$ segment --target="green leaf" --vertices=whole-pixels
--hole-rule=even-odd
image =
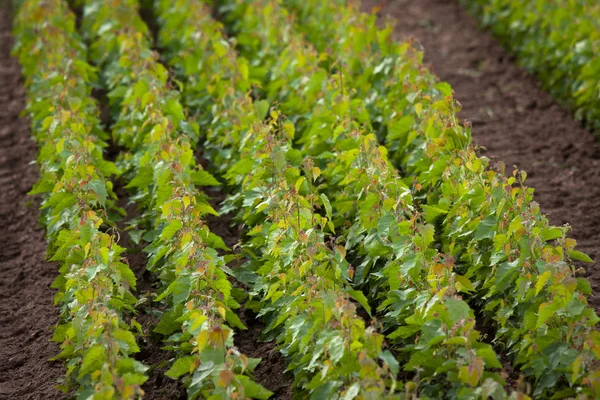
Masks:
[[[580,277],[578,278],[577,279],[577,290],[584,294],[588,296],[592,294],[592,290],[591,286],[589,282],[586,278]]]
[[[142,166],[138,171],[137,175],[130,181],[128,185],[124,186],[127,188],[143,188],[147,187],[152,183],[153,179],[153,169],[148,166]]]
[[[341,384],[341,382],[333,381],[329,381],[322,384],[314,390],[310,397],[310,400],[328,400],[332,398],[335,391]]]
[[[393,332],[387,336],[390,340],[392,340],[398,338],[406,339],[412,336],[421,329],[420,326],[414,325],[405,325],[407,326],[402,326],[398,328]]]
[[[346,393],[343,398],[343,400],[353,400],[360,392],[360,384],[356,382],[350,386],[346,392]]]
[[[164,108],[165,112],[166,111],[178,120],[180,121],[185,119],[185,114],[184,116],[183,108],[181,104],[178,100],[174,98],[169,98],[171,99],[168,99]]]
[[[410,130],[415,121],[411,115],[406,115],[401,118],[389,124],[388,128],[387,141],[389,142],[397,140],[405,136]]]
[[[487,217],[479,223],[475,233],[475,239],[479,241],[485,239],[493,239],[495,230],[495,227],[497,223],[496,217],[492,215]]]
[[[454,323],[462,319],[468,318],[470,314],[470,308],[466,302],[462,300],[450,298],[445,301],[445,305],[447,308],[449,316]]]
[[[130,287],[134,289],[136,288],[136,279],[135,275],[128,265],[120,262],[116,263],[116,268],[119,272],[121,276],[121,277],[129,286]]]
[[[167,336],[173,333],[179,329],[181,325],[177,320],[181,314],[175,310],[164,313],[160,321],[154,329],[153,331],[160,334]]]
[[[469,292],[474,290],[474,287],[470,280],[467,277],[459,275],[455,275],[455,279],[460,286],[459,290],[462,291]]]
[[[323,193],[320,196],[323,204],[325,208],[327,217],[331,222],[332,219],[332,208],[328,197]]]
[[[426,222],[430,223],[434,221],[438,216],[449,213],[448,212],[448,211],[435,206],[425,205],[422,206],[422,207],[425,217]]]
[[[136,353],[140,351],[140,350],[137,344],[134,336],[132,332],[125,330],[118,330],[114,332],[114,336],[116,340],[119,345],[125,352],[130,353]]]
[[[536,290],[535,294],[537,295],[543,288],[550,277],[552,273],[548,270],[540,275],[539,275],[539,276],[535,286]]]
[[[171,378],[176,379],[183,375],[190,373],[190,368],[194,362],[197,356],[185,356],[187,357],[178,358],[171,367],[165,374],[167,376]]]
[[[144,233],[144,231],[142,230],[130,230],[132,231],[128,231],[129,236],[133,243],[134,243],[137,245],[139,244],[142,238],[142,236]]]
[[[229,325],[235,328],[237,328],[241,330],[246,330],[247,328],[240,319],[237,314],[230,310],[231,309],[226,309],[226,320]]]
[[[263,120],[266,116],[268,112],[269,108],[269,103],[265,100],[261,100],[254,102],[255,111],[258,119]]]
[[[100,204],[104,206],[107,196],[107,191],[106,186],[104,181],[96,179],[91,181],[87,185],[89,189],[93,190],[98,196],[100,201]]]
[[[574,250],[569,250],[568,253],[569,258],[580,261],[589,263],[593,263],[593,260],[586,254],[582,252]]]
[[[562,307],[558,302],[553,302],[549,303],[544,303],[540,304],[538,312],[538,318],[536,324],[536,330],[540,327]]]
[[[181,220],[173,220],[164,228],[160,236],[162,240],[167,241],[169,240],[182,228],[183,224]]]
[[[366,297],[363,293],[362,291],[356,290],[347,290],[347,293],[365,309],[369,315],[370,316],[372,317],[370,306]]]
[[[452,95],[452,88],[449,83],[443,82],[439,82],[434,85],[434,87],[438,90],[439,90],[442,95],[442,96],[446,97]]]
[[[208,172],[203,170],[199,170],[193,173],[192,180],[196,186],[221,186],[220,182],[213,176]]]
[[[483,347],[476,349],[476,354],[483,359],[486,365],[486,368],[502,368],[502,366],[498,359],[498,358],[492,347],[489,345],[482,345]]]
[[[106,359],[106,349],[101,345],[97,344],[90,347],[85,353],[81,367],[79,371],[79,378],[83,378],[85,375],[101,369]]]
[[[549,228],[545,229],[542,233],[542,236],[545,241],[548,241],[556,239],[562,237],[563,234],[561,229],[556,227],[552,227],[554,228]]]
[[[399,370],[399,363],[393,355],[392,353],[387,350],[383,350],[379,355],[379,358],[387,364],[394,375],[398,374]]]
[[[268,390],[259,384],[255,382],[248,377],[244,375],[236,375],[237,379],[241,382],[244,389],[244,393],[245,397],[257,399],[261,400],[265,400],[271,397],[274,393]]]

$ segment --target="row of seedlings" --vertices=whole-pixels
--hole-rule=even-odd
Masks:
[[[240,209],[238,216],[249,228],[243,250],[249,257],[246,268],[255,275],[251,293],[252,299],[245,305],[254,309],[267,323],[266,333],[273,333],[295,377],[295,386],[305,390],[314,398],[395,398],[400,387],[396,382],[397,364],[392,354],[384,348],[383,336],[360,317],[354,298],[369,309],[362,296],[348,285],[351,271],[345,257],[345,249],[327,241],[325,230],[330,222],[329,218],[316,212],[316,208],[323,208],[328,203],[314,191],[313,183],[320,173],[309,158],[301,159],[291,146],[294,129],[290,122],[283,122],[278,111],[271,111],[269,124],[255,124],[242,138],[240,159],[227,173],[227,179],[240,185],[240,191],[229,199],[230,206]]]
[[[294,33],[287,18],[276,1],[253,2],[255,3],[238,2],[229,10],[231,19],[240,25],[234,27],[242,53],[249,57],[251,66],[260,71],[269,71],[262,77],[264,90],[270,101],[280,101],[286,116],[296,121],[302,154],[313,154],[317,157],[316,165],[324,170],[325,191],[336,200],[331,207],[338,212],[335,224],[342,227],[337,240],[343,240],[358,265],[353,283],[369,288],[376,302],[382,301],[381,310],[388,329],[396,328],[389,338],[396,342],[403,368],[414,373],[420,394],[432,395],[447,392],[476,397],[486,392],[502,398],[506,396],[499,384],[504,380],[498,375],[485,370],[502,367],[491,347],[479,341],[479,334],[474,328],[474,313],[457,293],[461,290],[469,290],[471,284],[467,278],[451,272],[453,261],[439,254],[433,246],[434,227],[423,220],[412,205],[411,192],[389,165],[377,163],[371,153],[380,151],[369,134],[361,134],[357,127],[365,121],[365,107],[359,99],[349,99],[343,88],[343,73],[329,79],[327,72],[318,67],[318,56],[308,48],[302,37]],[[366,175],[373,165],[381,172],[388,171],[379,179]],[[440,275],[448,275],[440,282],[427,280],[433,268]],[[431,326],[436,326],[443,335],[430,342]],[[347,229],[343,225],[355,218],[356,222]],[[386,229],[377,231],[378,220]],[[352,169],[355,156],[359,165]],[[373,180],[380,183],[363,186]],[[352,134],[345,136],[344,132],[349,129]],[[447,270],[438,270],[445,263]],[[421,344],[414,344],[421,337]]]
[[[324,200],[316,194],[313,184],[319,172],[290,145],[295,132],[291,123],[283,122],[279,111],[271,111],[268,124],[261,123],[268,110],[268,104],[263,101],[253,103],[247,92],[250,87],[247,64],[224,39],[221,25],[212,19],[208,4],[198,1],[163,0],[156,3],[160,26],[159,42],[185,82],[186,98],[200,120],[204,121],[207,141],[215,150],[211,155],[231,166],[225,176],[240,189],[229,201],[230,208],[241,210],[239,216],[250,229],[242,249],[248,257],[246,280],[252,287],[252,298],[246,305],[255,309],[268,323],[266,334],[276,338],[295,376],[295,386],[303,389],[316,398],[385,398],[400,388],[395,382],[397,364],[391,354],[383,348],[383,337],[358,316],[356,304],[350,300],[355,296],[368,308],[362,297],[347,285],[350,271],[341,247],[333,248],[326,240],[324,227],[330,225],[330,219],[315,212],[315,206],[323,207]],[[194,101],[210,97],[213,108],[209,111],[197,107]],[[199,37],[199,30],[206,34]]]
[[[586,121],[589,126],[597,132],[600,127],[600,88],[597,83],[600,72],[600,5],[596,0],[550,1],[524,2],[509,0],[462,0],[461,2],[510,50],[517,55],[520,65],[535,74],[542,84],[548,90],[559,100],[572,108],[577,119]]]
[[[55,301],[61,308],[61,320],[56,328],[53,340],[61,342],[61,352],[56,358],[66,360],[67,380],[60,386],[66,391],[73,390],[77,398],[110,399],[133,399],[144,394],[140,387],[146,379],[146,367],[130,356],[139,351],[132,329],[140,329],[139,324],[129,317],[137,301],[131,291],[136,285],[135,276],[121,256],[124,249],[117,245],[118,236],[114,222],[121,210],[116,207],[116,199],[110,177],[119,174],[117,167],[103,158],[106,135],[101,131],[98,107],[90,95],[96,76],[94,69],[86,63],[86,48],[75,30],[75,17],[64,0],[22,1],[15,19],[15,52],[23,67],[28,97],[26,112],[31,117],[33,134],[41,147],[37,161],[41,177],[30,193],[42,195],[42,221],[46,227],[51,260],[60,263],[60,275],[52,285],[58,290]]]
[[[478,157],[471,144],[470,128],[459,124],[450,86],[437,80],[422,64],[422,56],[407,43],[395,43],[391,38],[392,27],[379,31],[375,24],[375,17],[360,13],[357,5],[345,6],[342,1],[329,2],[285,0],[300,22],[297,26],[328,59],[328,65],[338,64],[348,75],[347,84],[357,95],[367,100],[371,123],[392,154],[397,166],[408,174],[415,176],[420,188],[417,194],[425,218],[437,226],[440,233],[437,238],[444,252],[457,260],[457,270],[472,281],[475,289],[469,301],[481,310],[486,322],[495,329],[494,344],[509,356],[533,385],[533,395],[541,396],[557,392],[562,396],[597,396],[600,392],[600,336],[594,328],[599,319],[585,298],[592,292],[585,278],[578,278],[571,260],[590,261],[588,256],[575,250],[575,241],[566,237],[566,229],[551,226],[533,199],[533,191],[522,184],[527,174],[515,172],[506,178],[502,164],[492,170],[487,159]]]
[[[148,255],[147,269],[156,274],[161,281],[160,293],[155,300],[166,302],[169,308],[153,331],[163,335],[167,348],[176,351],[175,361],[166,375],[172,378],[182,377],[190,398],[268,398],[271,393],[255,382],[250,375],[260,360],[246,357],[234,345],[233,328],[246,329],[234,310],[240,306],[232,296],[232,285],[229,279],[230,272],[218,250],[228,250],[221,238],[210,232],[204,217],[208,214],[217,215],[205,194],[196,187],[219,184],[214,177],[197,165],[194,157],[193,144],[197,139],[197,126],[187,121],[178,92],[170,83],[167,69],[158,62],[158,54],[151,50],[148,30],[138,13],[140,4],[135,0],[86,0],[82,27],[94,50],[92,57],[102,70],[104,82],[109,91],[108,96],[118,114],[112,128],[115,141],[130,152],[121,157],[130,190],[142,213],[137,225],[144,232],[143,239],[150,243],[144,250]]]

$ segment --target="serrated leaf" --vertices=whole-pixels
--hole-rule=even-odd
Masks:
[[[85,352],[80,370],[79,371],[79,378],[83,378],[85,375],[101,369],[106,359],[106,351],[104,347],[100,345],[93,345]]]
[[[244,393],[246,397],[261,400],[265,400],[270,398],[274,393],[265,388],[259,384],[255,382],[248,377],[244,375],[236,375],[237,379],[241,382],[244,389]]]
[[[125,330],[118,330],[114,332],[114,336],[117,342],[120,346],[122,348],[128,353],[136,353],[140,351],[140,350],[137,344],[134,336],[132,332]]]
[[[561,308],[560,304],[557,302],[549,302],[551,303],[544,302],[539,307],[538,314],[538,318],[536,324],[536,330],[540,327]]]
[[[187,356],[185,357],[179,358],[175,361],[171,367],[165,374],[167,376],[171,378],[176,379],[183,375],[191,373],[190,368],[197,358],[194,356]]]
[[[469,292],[474,290],[474,287],[470,280],[467,277],[459,275],[455,275],[455,279],[459,285],[459,290]]]
[[[101,180],[95,179],[97,180],[93,180],[88,183],[88,188],[94,191],[98,196],[101,205],[105,206],[105,202],[107,197],[107,192],[105,182]]]
[[[196,186],[221,186],[220,182],[211,174],[204,170],[200,170],[193,173],[192,180]]]
[[[171,239],[182,227],[183,226],[182,221],[178,220],[173,220],[164,228],[160,236],[162,240],[167,241]]]
[[[387,350],[383,350],[379,355],[379,358],[387,364],[394,375],[397,375],[399,371],[399,363],[396,359],[392,353]]]
[[[491,346],[487,345],[476,349],[477,355],[483,359],[485,363],[486,368],[502,368],[502,366],[498,359],[498,358]]]
[[[325,208],[326,213],[327,217],[331,222],[332,219],[332,207],[330,203],[329,199],[323,192],[320,196],[320,197]]]

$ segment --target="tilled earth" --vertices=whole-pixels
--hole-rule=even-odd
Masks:
[[[37,148],[30,135],[28,119],[18,117],[25,104],[25,94],[17,61],[9,56],[12,43],[10,31],[10,17],[4,6],[0,11],[0,399],[54,399],[65,398],[55,387],[64,374],[61,362],[52,362],[48,360],[60,352],[58,345],[50,341],[52,330],[58,319],[58,309],[53,305],[54,291],[49,287],[57,273],[57,266],[45,261],[46,243],[43,230],[37,223],[39,204],[27,194],[38,177],[37,167],[29,163],[35,159]]]

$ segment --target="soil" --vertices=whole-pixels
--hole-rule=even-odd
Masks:
[[[4,5],[0,10],[0,399],[60,399],[66,396],[54,387],[64,375],[62,363],[48,360],[60,352],[59,345],[50,341],[53,326],[58,322],[58,308],[53,305],[54,290],[49,287],[59,271],[57,265],[45,261],[46,245],[43,229],[37,224],[39,201],[26,194],[38,178],[37,166],[29,164],[36,156],[37,148],[30,135],[28,119],[18,117],[25,105],[25,93],[17,60],[9,56],[12,43],[9,10]]]
[[[572,118],[571,114],[556,103],[549,94],[542,90],[537,80],[515,64],[514,58],[488,33],[482,32],[475,20],[454,0],[363,0],[363,9],[368,12],[377,6],[380,19],[391,18],[396,20],[395,33],[397,39],[415,39],[424,49],[425,61],[441,79],[450,83],[455,91],[455,97],[462,105],[461,118],[470,120],[473,124],[473,141],[481,147],[480,153],[496,160],[501,160],[508,166],[514,165],[528,173],[528,184],[535,189],[535,198],[553,225],[569,224],[573,227],[570,236],[578,241],[578,249],[600,260],[600,209],[597,205],[600,198],[600,142]],[[596,309],[600,309],[600,268],[597,262],[583,265],[594,292],[589,301]]]

